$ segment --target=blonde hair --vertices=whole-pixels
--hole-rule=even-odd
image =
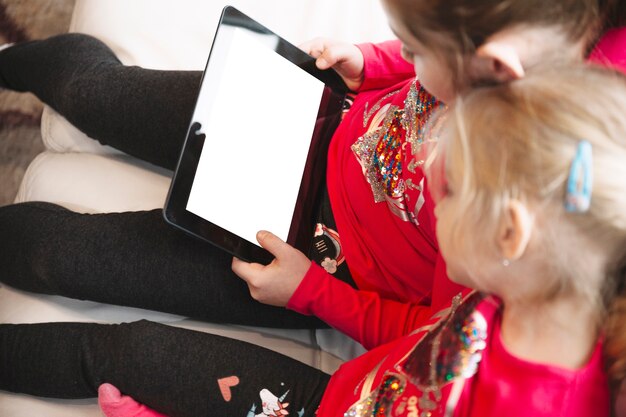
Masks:
[[[497,86],[478,88],[461,97],[448,112],[440,132],[434,159],[428,166],[429,180],[433,188],[442,182],[434,167],[443,166],[462,205],[463,218],[450,226],[458,241],[463,243],[463,233],[470,223],[473,230],[479,230],[487,236],[493,235],[507,203],[512,199],[520,200],[537,214],[540,251],[535,251],[554,277],[554,282],[547,282],[547,298],[570,290],[588,296],[604,326],[605,345],[610,375],[613,381],[619,381],[625,377],[626,367],[626,115],[626,78],[610,70],[581,65],[572,67],[536,70],[523,79]],[[593,151],[593,187],[590,209],[583,213],[569,213],[564,206],[569,170],[581,140],[589,141]],[[588,252],[601,255],[602,265],[589,263],[584,254]],[[468,245],[475,244],[475,240],[464,238]]]

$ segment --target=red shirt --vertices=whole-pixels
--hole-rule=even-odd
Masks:
[[[405,101],[415,80],[414,68],[400,57],[400,41],[391,41],[379,45],[360,45],[365,58],[364,81],[351,108],[334,134],[329,150],[327,178],[328,192],[343,250],[358,291],[331,276],[318,266],[312,265],[287,307],[302,313],[315,315],[362,344],[369,349],[407,334],[431,315],[430,308],[440,309],[461,288],[447,279],[443,262],[438,252],[435,235],[434,205],[423,183],[424,175],[419,166],[410,168],[417,160],[402,128],[395,137],[384,137],[394,119],[393,110],[405,110]],[[381,173],[385,168],[384,155],[392,155],[402,162],[399,167],[392,167],[398,176],[396,183],[385,182]],[[378,158],[378,164],[367,161],[368,139],[375,145],[391,138],[388,147],[371,152]],[[437,102],[416,84],[412,88],[420,90],[420,101],[431,104]],[[416,120],[424,122],[428,112],[418,116]],[[407,320],[394,320],[398,315]]]
[[[444,416],[446,408],[451,410],[449,416],[462,417],[506,416],[511,417],[571,417],[608,417],[610,398],[607,380],[602,359],[602,343],[598,342],[588,362],[580,369],[570,369],[523,360],[512,355],[502,343],[500,330],[501,309],[498,301],[492,297],[481,298],[481,294],[473,293],[464,298],[468,308],[458,307],[447,327],[443,326],[447,317],[441,314],[427,321],[432,326],[442,326],[441,332],[426,330],[400,339],[372,350],[354,360],[345,363],[332,377],[318,411],[318,417],[370,415],[376,405],[392,410],[386,415],[401,416],[418,416],[424,411],[430,411],[432,417]],[[432,387],[433,372],[441,385],[429,393],[424,387]],[[438,368],[431,370],[428,359],[434,350]],[[399,383],[396,396],[388,378],[395,378]],[[433,337],[438,332],[442,337]]]

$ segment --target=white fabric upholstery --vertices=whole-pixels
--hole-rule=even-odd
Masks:
[[[16,201],[51,201],[79,212],[108,212],[144,210],[162,207],[169,185],[171,172],[147,164],[88,138],[50,108],[45,108],[42,120],[42,136],[47,149],[32,162],[19,189]],[[70,31],[89,33],[106,42],[118,55],[124,63],[158,69],[203,69],[223,4],[219,1],[187,0],[176,2],[169,0],[76,0]],[[334,330],[312,331],[285,331],[214,325],[196,322],[173,315],[67,299],[63,297],[34,295],[3,286],[0,290],[0,322],[25,323],[51,321],[80,321],[113,322],[131,321],[143,318],[250,341],[288,355],[328,372],[334,371],[344,358],[353,357],[363,349]],[[320,35],[353,42],[378,41],[393,38],[378,0],[232,0],[230,4],[256,19],[295,44]],[[94,400],[68,401],[48,400],[0,392],[0,416],[22,417],[41,416],[54,417],[101,416]]]

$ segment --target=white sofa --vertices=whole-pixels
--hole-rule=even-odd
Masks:
[[[115,51],[124,63],[159,69],[203,69],[205,64],[220,11],[226,3],[237,7],[295,44],[317,36],[325,36],[356,42],[385,40],[394,37],[387,26],[384,14],[377,0],[233,0],[227,3],[203,0],[76,0],[70,31],[89,33],[103,40]],[[171,172],[144,163],[86,137],[50,108],[45,108],[42,120],[42,137],[47,149],[30,164],[15,201],[51,201],[80,212],[110,212],[143,210],[162,207],[169,185]],[[286,331],[206,324],[172,315],[57,297],[25,293],[5,286],[0,286],[0,323],[24,323],[56,321],[121,322],[143,318],[246,340],[286,354],[330,373],[345,359],[360,353],[362,348],[333,330],[313,331]],[[101,416],[95,400],[60,401],[29,397],[0,391],[0,417],[43,417]]]

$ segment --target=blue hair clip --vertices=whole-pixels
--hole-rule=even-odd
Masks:
[[[567,187],[565,201],[565,208],[568,212],[579,213],[585,212],[589,210],[591,199],[593,177],[592,150],[591,144],[584,140],[578,143],[577,151],[571,166],[567,183]]]

